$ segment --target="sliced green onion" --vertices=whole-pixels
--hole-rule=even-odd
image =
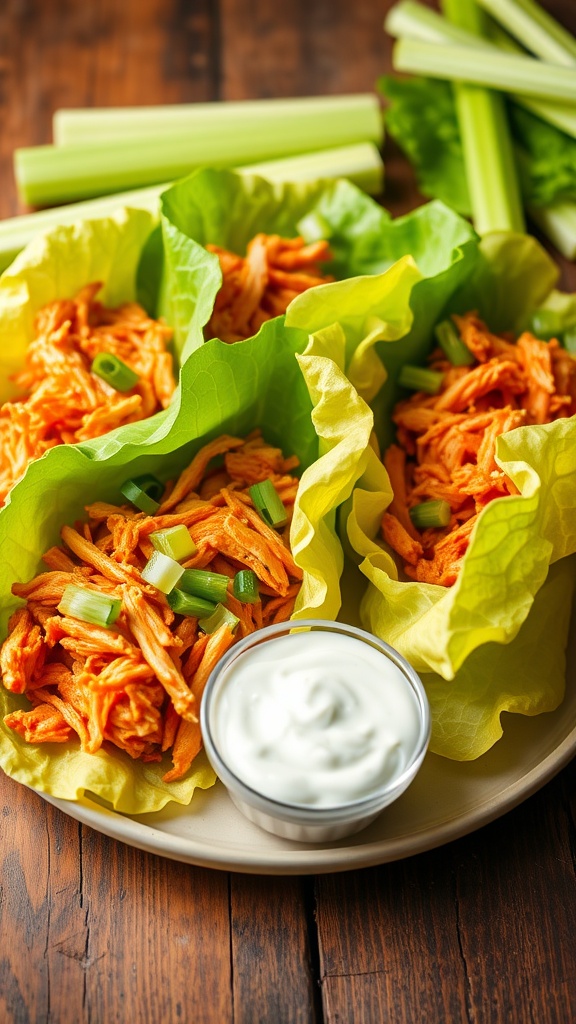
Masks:
[[[572,354],[576,354],[576,323],[568,326],[564,331],[562,335],[562,341],[564,348]]]
[[[260,598],[258,586],[258,580],[255,573],[251,570],[240,570],[234,578],[233,589],[234,596],[243,603],[256,603]]]
[[[529,323],[529,331],[539,339],[547,341],[554,337],[558,337],[562,330],[562,321],[558,313],[552,310],[542,309],[537,309],[532,313]]]
[[[477,0],[505,29],[529,50],[544,60],[559,64],[570,66],[576,65],[576,39],[534,0]]]
[[[226,601],[228,586],[230,578],[225,575],[198,569],[185,569],[179,584],[179,589],[187,593],[214,603],[220,603]]]
[[[288,516],[285,508],[271,480],[267,479],[257,484],[252,485],[249,489],[249,493],[256,509],[263,520],[270,526],[275,528],[284,526],[288,520]]]
[[[304,239],[306,243],[311,243],[322,240],[328,239],[332,233],[331,226],[322,215],[312,210],[296,224],[296,228],[300,236]]]
[[[450,523],[451,513],[450,505],[445,500],[430,500],[419,504],[409,509],[410,518],[414,526],[418,529],[424,529],[432,527],[445,527]]]
[[[188,529],[184,524],[179,524],[174,526],[156,531],[149,535],[149,539],[154,548],[178,562],[182,562],[196,553],[197,549]]]
[[[175,613],[193,617],[204,617],[209,616],[216,610],[217,604],[201,598],[193,596],[184,592],[180,589],[174,589],[168,594],[167,599],[169,605]]]
[[[548,64],[534,58],[494,50],[488,61],[483,50],[456,44],[452,45],[436,44],[405,38],[396,43],[393,54],[393,63],[396,70],[407,71],[448,80],[460,80],[490,87],[502,91],[511,91],[543,98],[556,99],[566,103],[576,101],[576,78],[572,68]]]
[[[176,561],[170,557],[159,551],[154,551],[141,573],[143,579],[165,594],[169,594],[176,586],[179,582],[184,571],[181,565]]]
[[[444,320],[436,326],[434,331],[437,341],[452,365],[457,366],[471,365],[474,361],[474,357],[468,348],[459,336],[453,323],[449,320]]]
[[[160,506],[159,500],[164,492],[164,486],[158,479],[151,475],[145,475],[125,481],[122,485],[120,489],[121,494],[129,501],[142,511],[149,515],[155,514],[158,510]]]
[[[439,372],[426,369],[421,367],[405,364],[401,369],[398,378],[398,384],[401,386],[411,390],[424,392],[434,395],[440,391],[443,380],[443,374]]]
[[[127,392],[136,386],[139,381],[139,376],[134,371],[115,355],[111,353],[100,352],[96,356],[91,365],[91,372],[101,378],[116,390],[122,392]]]
[[[121,610],[121,599],[112,598],[108,595],[80,587],[70,583],[64,590],[57,609],[63,614],[98,626],[105,627],[111,626],[117,619]]]
[[[215,610],[209,617],[199,620],[198,625],[202,631],[208,634],[214,633],[223,625],[227,625],[233,633],[239,623],[239,619],[227,608],[218,603]]]

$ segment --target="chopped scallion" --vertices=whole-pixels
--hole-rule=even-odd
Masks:
[[[152,475],[145,475],[125,481],[120,489],[121,494],[129,501],[142,511],[149,515],[155,514],[158,510],[160,506],[159,501],[164,491],[164,485]]]
[[[410,390],[419,391],[434,395],[440,391],[443,380],[443,374],[439,372],[426,369],[421,367],[405,364],[401,369],[398,378],[398,384]]]
[[[99,377],[111,386],[116,390],[122,392],[127,392],[136,386],[139,381],[139,376],[134,371],[115,355],[111,353],[100,352],[96,356],[91,365],[91,372]]]
[[[558,337],[562,329],[562,322],[558,313],[552,310],[542,309],[536,309],[531,316],[529,326],[531,333],[541,340],[549,340],[554,337]]]
[[[256,509],[264,521],[270,526],[276,528],[284,526],[288,520],[287,512],[271,480],[267,479],[257,484],[252,485],[249,489],[249,493]]]
[[[311,211],[297,223],[296,228],[299,234],[307,244],[328,239],[332,232],[330,225],[323,216],[315,211]]]
[[[226,600],[229,578],[225,575],[198,569],[185,569],[179,584],[179,589],[187,593],[214,603],[220,603]]]
[[[80,587],[70,583],[64,590],[58,608],[62,614],[95,625],[103,627],[109,627],[115,622],[121,612],[121,599],[112,598],[108,595]]]
[[[450,505],[445,500],[430,500],[419,504],[410,508],[409,512],[412,523],[418,529],[424,529],[432,527],[445,527],[450,523],[451,513]]]
[[[209,617],[199,620],[198,625],[202,631],[208,634],[215,633],[222,625],[227,625],[232,633],[236,628],[240,620],[227,608],[218,603],[215,610]]]
[[[204,617],[209,616],[216,610],[217,604],[198,597],[193,596],[184,592],[180,589],[174,589],[168,594],[167,599],[169,605],[175,613],[193,617]]]
[[[179,524],[174,526],[156,531],[150,534],[149,538],[154,548],[178,562],[182,562],[196,553],[197,548],[190,535],[190,532],[184,524]]]
[[[449,320],[445,320],[437,325],[434,332],[437,340],[449,361],[455,366],[471,365],[474,361],[474,357],[468,348],[460,338],[453,323]]]
[[[258,580],[255,573],[251,570],[240,570],[234,578],[233,589],[234,596],[243,603],[256,603],[260,598],[258,586]]]
[[[161,552],[156,550],[151,556],[141,574],[144,580],[154,586],[164,594],[169,594],[178,584],[184,571],[181,565],[175,560]]]

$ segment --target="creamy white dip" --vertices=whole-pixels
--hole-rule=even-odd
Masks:
[[[247,650],[223,669],[210,714],[211,729],[221,757],[235,775],[253,789],[277,801],[319,807],[335,806],[367,797],[400,776],[413,755],[419,739],[420,715],[416,696],[406,676],[385,654],[356,637],[315,630],[284,635]]]

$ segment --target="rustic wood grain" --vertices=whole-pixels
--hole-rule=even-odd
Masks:
[[[567,1024],[576,1019],[576,804],[574,764],[525,805],[476,834],[430,854],[380,868],[316,879],[314,893],[310,880],[243,877],[188,867],[125,847],[77,823],[8,778],[0,776],[0,1021],[10,1024],[63,1024],[112,1022],[319,1023],[461,1024]],[[390,66],[390,45],[380,28],[389,3],[287,0],[282,6],[260,0],[59,0],[7,0],[0,9],[0,217],[19,212],[11,167],[14,147],[51,141],[51,113],[60,106],[132,104],[364,91]],[[386,142],[386,205],[397,215],[420,203],[412,174],[396,147]],[[547,6],[576,29],[574,0],[549,0]],[[563,263],[563,284],[576,289],[576,268]]]

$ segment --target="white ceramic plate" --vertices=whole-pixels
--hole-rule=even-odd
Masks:
[[[88,800],[77,803],[40,795],[72,817],[109,836],[136,847],[180,861],[223,869],[252,873],[297,874],[338,871],[369,866],[410,856],[463,836],[510,810],[546,783],[576,754],[576,644],[573,640],[568,664],[566,697],[558,711],[533,718],[504,714],[504,737],[487,754],[474,762],[458,763],[429,754],[413,785],[364,832],[328,845],[301,844],[273,836],[252,825],[236,810],[221,785],[195,796],[189,808],[172,805],[154,814],[132,817],[111,812]]]

